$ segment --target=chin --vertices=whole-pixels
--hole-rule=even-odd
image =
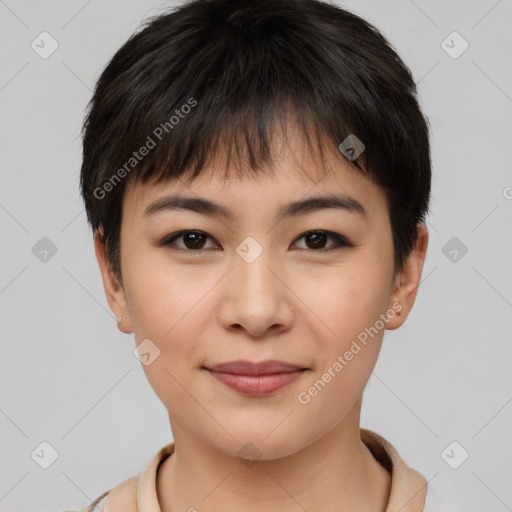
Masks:
[[[294,454],[302,449],[305,445],[295,435],[283,429],[280,436],[276,431],[269,435],[268,434],[272,429],[263,428],[257,431],[254,427],[248,430],[235,431],[229,430],[233,437],[228,439],[224,438],[222,442],[214,442],[216,448],[234,457],[246,459],[248,457],[253,460],[271,460],[283,458]]]

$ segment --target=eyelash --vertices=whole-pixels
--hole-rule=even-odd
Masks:
[[[302,250],[308,250],[314,252],[325,252],[348,247],[355,247],[355,245],[341,235],[325,230],[310,230],[299,236],[296,240],[300,240],[310,234],[315,233],[324,234],[336,240],[337,244],[333,247],[325,249],[299,249]],[[203,249],[187,249],[172,247],[175,240],[187,234],[195,233],[196,234],[203,235],[212,240],[214,239],[204,232],[196,230],[185,230],[170,235],[164,238],[158,245],[169,247],[172,250],[184,251],[190,253],[201,253],[210,249],[211,248]]]

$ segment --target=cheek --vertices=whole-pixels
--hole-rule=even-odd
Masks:
[[[356,404],[363,391],[376,363],[381,346],[385,326],[380,316],[386,309],[386,279],[378,279],[378,273],[362,272],[357,275],[353,274],[329,280],[322,289],[318,288],[316,293],[309,296],[308,305],[322,320],[315,335],[318,341],[316,349],[316,359],[317,367],[300,391],[297,400],[307,416],[329,425],[333,425]]]
[[[135,249],[135,251],[125,257],[123,272],[125,276],[125,286],[129,300],[130,314],[134,323],[135,336],[138,341],[140,336],[171,341],[180,324],[187,323],[189,315],[207,291],[207,283],[202,284],[192,268],[168,263],[162,255],[162,251]]]
[[[343,349],[366,328],[370,328],[379,319],[379,315],[385,311],[388,301],[388,284],[389,278],[387,266],[378,261],[362,258],[344,266],[328,269],[322,273],[317,274],[314,279],[307,275],[297,278],[294,283],[294,292],[300,297],[305,299],[298,314],[311,319],[310,325],[318,325],[317,339],[325,340],[324,348],[330,351],[334,350],[339,351]]]
[[[218,281],[211,275],[204,279],[198,278],[197,269],[181,267],[160,261],[150,261],[150,257],[134,253],[125,260],[125,284],[136,344],[148,339],[155,345],[159,355],[151,365],[144,366],[144,370],[155,391],[161,396],[161,391],[177,392],[176,383],[169,374],[171,374],[181,383],[186,386],[191,368],[198,368],[202,364],[200,340],[204,339],[204,333],[208,331],[207,322],[211,321],[211,316],[204,311],[205,297],[212,285],[209,280]]]
[[[125,284],[130,301],[130,312],[133,322],[134,334],[137,345],[145,340],[149,339],[158,356],[149,365],[143,365],[143,369],[149,382],[155,393],[166,406],[171,409],[179,408],[181,404],[189,402],[184,389],[191,389],[194,376],[191,368],[199,368],[201,363],[199,342],[202,338],[201,333],[206,328],[200,323],[205,321],[205,315],[200,315],[201,298],[208,292],[197,285],[197,279],[191,280],[171,267],[165,268],[150,265],[145,267],[134,265],[130,268],[127,264],[126,269],[127,278]]]

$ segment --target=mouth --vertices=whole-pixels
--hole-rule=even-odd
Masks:
[[[246,360],[237,360],[202,368],[218,381],[236,391],[247,395],[260,396],[271,394],[289,385],[303,374],[308,368],[286,362],[275,360],[269,360],[258,363],[253,363]]]

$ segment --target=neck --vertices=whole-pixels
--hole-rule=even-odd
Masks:
[[[334,429],[321,438],[289,456],[270,460],[260,460],[248,467],[236,457],[231,456],[196,437],[174,420],[172,426],[175,442],[175,452],[162,463],[157,476],[157,493],[162,512],[174,512],[178,510],[224,511],[229,512],[243,510],[250,512],[277,510],[285,512],[303,509],[330,512],[345,510],[357,510],[361,512],[385,512],[389,497],[391,478],[387,470],[380,465],[360,438],[359,421],[360,403],[353,413]]]

